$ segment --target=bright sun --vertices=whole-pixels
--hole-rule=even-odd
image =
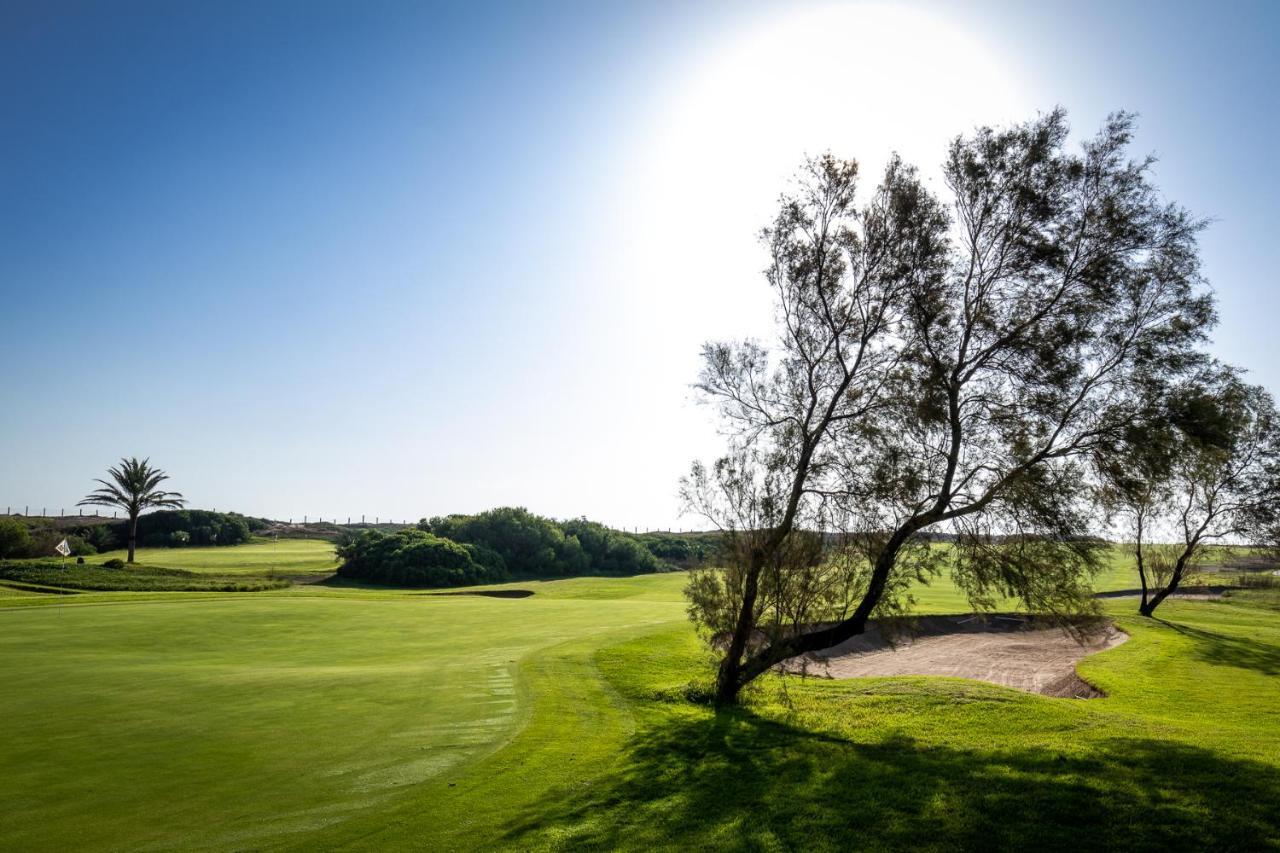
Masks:
[[[844,4],[788,10],[747,25],[702,48],[660,81],[656,100],[646,112],[635,159],[621,189],[629,221],[622,253],[628,258],[627,275],[648,307],[670,299],[684,307],[679,318],[661,317],[664,326],[690,322],[689,335],[705,338],[710,326],[722,321],[726,334],[769,329],[769,296],[758,275],[763,265],[753,237],[772,215],[776,199],[805,155],[827,151],[861,161],[864,198],[892,151],[919,166],[926,177],[936,176],[949,139],[980,124],[1024,119],[1035,112],[994,48],[946,17],[905,8]]]
[[[1025,105],[1013,75],[1002,70],[992,50],[966,31],[939,16],[902,8],[839,5],[808,8],[762,22],[711,47],[682,72],[653,128],[651,169],[673,184],[711,172],[741,176],[776,169],[789,173],[802,153],[828,150],[879,165],[892,149],[924,165],[939,160],[937,144],[979,123],[1024,118]]]

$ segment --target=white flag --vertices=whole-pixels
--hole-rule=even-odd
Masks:
[[[65,537],[55,548],[56,552],[64,557],[67,557],[71,555],[71,549]]]

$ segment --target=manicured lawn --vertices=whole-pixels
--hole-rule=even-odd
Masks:
[[[689,681],[701,677],[704,653],[685,627],[677,625],[593,652],[589,642],[566,644],[534,657],[521,668],[535,704],[532,720],[510,746],[479,761],[458,779],[433,779],[397,804],[328,828],[315,839],[321,846],[462,848],[711,849],[1269,849],[1280,840],[1280,621],[1279,602],[1249,594],[1231,602],[1177,602],[1161,623],[1122,616],[1132,641],[1086,662],[1081,671],[1113,694],[1102,700],[1051,699],[957,679],[871,679],[845,682],[773,680],[754,693],[745,709],[719,714],[682,698]],[[454,820],[428,820],[426,814],[461,816]]]
[[[255,574],[312,575],[335,571],[338,564],[331,542],[323,540],[282,539],[277,541],[222,547],[156,548],[138,548],[136,554],[137,564],[179,569],[223,575],[234,574]],[[87,558],[88,562],[99,563],[111,558],[127,559],[127,550],[116,550]]]
[[[305,839],[325,825],[392,804],[426,780],[452,772],[511,738],[531,709],[516,678],[521,661],[542,648],[604,634],[620,639],[681,616],[679,602],[615,599],[604,609],[597,600],[548,597],[511,601],[471,597],[362,597],[358,594],[258,595],[144,600],[88,595],[60,598],[55,606],[10,607],[0,611],[0,659],[5,662],[0,711],[11,738],[0,756],[0,845],[8,849],[110,849],[199,845],[238,849]]]
[[[1269,849],[1280,841],[1280,596],[1245,592],[1228,600],[1169,602],[1157,622],[1130,615],[1134,602],[1106,602],[1133,639],[1080,665],[1081,674],[1111,694],[1100,700],[1057,700],[955,679],[765,680],[742,709],[720,713],[686,698],[708,679],[708,655],[684,619],[680,574],[513,584],[536,592],[523,600],[314,585],[252,594],[122,593],[14,597],[0,610],[1,716],[9,737],[0,759],[0,848],[30,850],[91,849],[670,849]],[[919,595],[922,610],[966,609],[954,588],[936,584]]]

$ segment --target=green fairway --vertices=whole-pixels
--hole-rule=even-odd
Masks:
[[[1081,663],[1082,674],[1111,695],[1106,700],[1061,700],[955,679],[764,680],[743,709],[717,715],[685,695],[708,677],[707,654],[684,618],[682,573],[615,579],[588,578],[506,585],[534,591],[529,598],[504,599],[423,591],[310,586],[256,593],[83,593],[75,596],[13,595],[0,610],[1,712],[8,738],[0,757],[0,846],[6,849],[536,849],[540,848],[943,849],[958,846],[1260,849],[1280,840],[1280,602],[1273,593],[1246,593],[1222,602],[1171,602],[1156,622],[1129,615],[1134,602],[1107,601],[1132,641]],[[921,611],[966,610],[959,592],[944,581],[918,593]]]
[[[8,848],[180,846],[196,841],[224,849],[286,840],[394,801],[420,784],[493,749],[512,734],[530,707],[517,701],[518,663],[534,650],[606,631],[617,638],[680,616],[679,602],[621,598],[603,610],[596,599],[544,597],[514,601],[467,597],[403,596],[395,600],[337,595],[280,597],[267,594],[206,600],[127,601],[92,607],[93,596],[79,596],[75,605],[6,609],[0,616],[0,660],[6,661],[2,708],[8,732],[21,735],[0,754],[0,837]]]
[[[137,548],[136,561],[138,565],[172,568],[223,575],[238,574],[259,575],[269,573],[289,575],[312,575],[333,572],[338,566],[332,543],[326,540],[282,539],[277,541],[261,542],[227,547]],[[99,563],[112,558],[127,559],[126,550],[117,550],[87,558],[90,562]]]

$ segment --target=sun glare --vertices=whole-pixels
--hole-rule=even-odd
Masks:
[[[869,191],[890,154],[896,151],[928,176],[936,176],[948,139],[979,124],[1007,121],[1034,111],[991,45],[943,16],[877,5],[834,5],[796,10],[749,23],[675,66],[645,115],[633,170],[619,188],[631,219],[617,253],[628,258],[629,289],[638,295],[635,322],[652,323],[644,313],[672,298],[684,306],[680,317],[662,317],[675,339],[687,337],[671,324],[687,324],[690,344],[653,356],[694,362],[697,342],[722,322],[726,335],[752,329],[768,336],[771,299],[758,274],[763,264],[754,237],[768,220],[778,194],[805,155],[828,151],[861,162],[863,193]]]

